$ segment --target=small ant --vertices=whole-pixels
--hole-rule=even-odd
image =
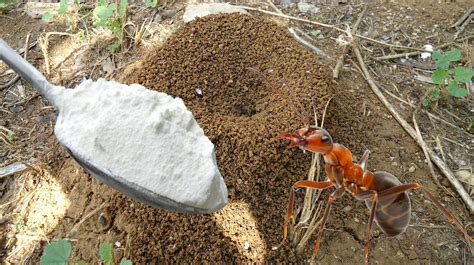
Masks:
[[[333,201],[342,196],[345,192],[349,192],[355,199],[364,201],[370,210],[370,215],[368,223],[368,234],[365,246],[365,263],[368,264],[369,254],[369,243],[371,239],[373,222],[374,220],[381,229],[387,236],[392,237],[403,233],[409,225],[411,214],[411,204],[407,191],[414,189],[421,189],[451,223],[457,227],[470,242],[474,241],[462,224],[439,202],[429,190],[418,183],[403,184],[393,174],[383,171],[372,172],[367,170],[367,162],[371,151],[366,150],[358,162],[354,163],[351,151],[342,144],[334,143],[329,133],[320,127],[309,125],[309,117],[302,108],[299,114],[304,117],[306,126],[298,130],[296,134],[284,133],[278,137],[291,140],[289,147],[298,147],[304,151],[307,151],[323,155],[327,181],[316,181],[304,180],[296,182],[291,188],[287,215],[283,229],[283,240],[280,245],[284,243],[287,237],[287,226],[290,219],[294,219],[293,211],[294,199],[294,188],[326,189],[332,186],[336,188],[328,198],[327,206],[323,215],[315,246],[312,254],[312,258],[316,257],[327,219],[329,215]],[[252,69],[269,84],[274,87],[264,75]],[[296,103],[299,103],[293,91],[288,87]],[[295,112],[295,106],[289,105]],[[297,106],[301,108],[301,103]]]

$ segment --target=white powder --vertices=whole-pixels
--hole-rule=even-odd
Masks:
[[[54,105],[59,109],[59,115],[56,123],[55,132],[60,142],[69,147],[82,158],[104,171],[119,176],[148,190],[175,201],[194,207],[216,211],[227,204],[227,189],[217,166],[214,150],[214,146],[206,136],[180,98],[174,98],[166,94],[150,90],[138,84],[128,86],[116,82],[100,79],[95,82],[87,79],[74,89],[58,89],[53,92],[55,99]]]

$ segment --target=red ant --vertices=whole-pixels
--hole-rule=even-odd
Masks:
[[[368,265],[369,249],[369,244],[372,232],[373,219],[386,235],[391,237],[403,233],[409,225],[411,214],[411,205],[407,191],[414,189],[421,189],[449,220],[453,224],[473,243],[474,240],[460,222],[434,197],[430,191],[418,183],[403,184],[392,174],[383,171],[371,172],[367,170],[367,162],[370,152],[366,151],[358,163],[353,162],[351,153],[343,144],[333,143],[332,138],[326,130],[315,126],[308,126],[298,130],[296,134],[281,134],[280,138],[291,139],[290,147],[297,147],[312,152],[322,154],[326,164],[325,169],[328,180],[320,182],[304,180],[296,182],[291,188],[287,217],[284,224],[284,238],[282,244],[287,238],[287,225],[289,220],[294,218],[293,214],[294,192],[293,188],[302,187],[317,189],[325,189],[333,186],[337,189],[329,196],[327,205],[321,223],[312,257],[316,256],[326,221],[329,215],[332,203],[346,191],[350,193],[358,200],[364,200],[370,211],[370,215],[368,223],[368,236],[365,246],[365,261]]]
[[[308,125],[298,130],[296,134],[283,133],[279,137],[291,140],[289,147],[298,147],[303,150],[323,155],[327,180],[318,182],[306,180],[296,182],[291,188],[287,215],[284,225],[284,235],[282,245],[287,237],[287,226],[290,219],[294,219],[293,211],[294,197],[294,188],[302,187],[322,190],[331,187],[337,188],[329,197],[321,223],[312,257],[316,257],[327,219],[329,215],[333,201],[340,197],[347,191],[358,200],[364,200],[370,211],[370,215],[368,223],[368,234],[365,246],[365,263],[368,264],[369,252],[369,243],[371,239],[373,222],[374,220],[386,235],[390,237],[403,233],[409,225],[411,214],[411,204],[407,191],[414,189],[421,189],[446,217],[455,226],[472,242],[474,241],[462,224],[438,201],[430,191],[418,183],[403,184],[393,174],[383,171],[372,172],[367,170],[367,162],[371,151],[366,150],[358,163],[353,162],[352,153],[342,144],[334,143],[329,133],[320,127]],[[266,82],[270,83],[263,74],[257,72]],[[297,104],[296,96],[292,94]],[[309,121],[308,114],[305,121]],[[303,112],[299,113],[304,116]]]

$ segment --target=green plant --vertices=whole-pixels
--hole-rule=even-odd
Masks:
[[[60,0],[60,5],[58,9],[56,14],[52,14],[52,13],[48,11],[43,14],[42,19],[43,21],[48,23],[52,21],[55,17],[66,14],[66,13],[68,9],[68,5],[67,0]]]
[[[120,0],[118,7],[115,3],[109,3],[105,0],[100,0],[98,5],[94,8],[93,12],[94,24],[99,27],[107,28],[112,31],[115,35],[115,41],[106,48],[112,53],[115,53],[121,45],[123,41],[123,26],[125,25],[126,21],[127,12],[126,12],[128,5],[128,0]]]
[[[424,99],[423,105],[427,106],[432,102],[441,98],[441,89],[445,88],[450,96],[457,97],[465,97],[467,94],[467,89],[460,86],[461,84],[469,82],[474,75],[474,71],[473,71],[462,66],[451,67],[451,63],[458,62],[461,58],[461,50],[454,48],[453,48],[445,53],[438,51],[433,52],[432,57],[436,63],[436,69],[432,75],[432,81],[438,85],[438,91],[431,91],[431,95]]]
[[[44,250],[43,254],[40,259],[40,265],[47,264],[64,264],[66,265],[70,256],[72,249],[71,245],[68,241],[64,240],[59,240],[51,243],[46,246]]]
[[[145,6],[151,8],[155,8],[159,6],[159,0],[145,0]]]
[[[2,14],[6,13],[12,9],[16,4],[16,0],[0,0],[0,14]]]
[[[68,241],[64,240],[58,240],[51,243],[46,246],[40,259],[40,265],[53,264],[57,265],[68,264],[69,260],[72,250],[72,246]],[[111,243],[102,243],[99,248],[99,255],[104,264],[109,265],[114,265],[112,251],[113,247]],[[122,265],[132,265],[131,261],[123,257],[119,264]],[[89,264],[84,261],[80,261],[75,264],[86,265]]]

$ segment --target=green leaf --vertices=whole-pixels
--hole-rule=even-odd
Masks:
[[[429,100],[430,99],[432,101],[436,101],[440,99],[442,95],[441,92],[442,91],[438,88],[433,88],[430,92]]]
[[[470,130],[474,129],[474,121],[470,121],[468,125],[468,130]]]
[[[66,13],[68,8],[68,4],[67,0],[60,0],[60,5],[57,13],[59,14],[57,15],[62,15]]]
[[[133,263],[129,260],[125,258],[121,258],[123,259],[121,260],[119,265],[133,265]]]
[[[119,6],[119,17],[121,18],[122,22],[124,22],[123,20],[125,19],[127,7],[128,7],[128,0],[121,0]]]
[[[456,61],[458,61],[461,57],[461,52],[459,49],[453,48],[452,49],[444,54],[443,54],[438,51],[433,52],[432,57],[435,61],[438,68],[444,69],[448,69],[451,62]]]
[[[442,84],[444,84],[445,79],[448,77],[448,71],[444,69],[438,69],[433,72],[432,77],[431,77],[433,82],[439,85]]]
[[[70,256],[72,248],[70,243],[68,241],[64,240],[60,240],[52,242],[45,247],[43,254],[40,259],[40,264],[43,265],[49,264],[53,264],[57,265],[64,264],[66,265]]]
[[[428,98],[424,98],[421,103],[423,103],[421,104],[425,107],[429,107],[429,106],[431,102]]]
[[[113,247],[111,243],[102,243],[99,248],[99,253],[101,258],[105,263],[107,265],[111,265],[113,264],[112,247]]]
[[[310,31],[309,34],[317,38],[318,39],[322,39],[324,38],[324,34],[319,30],[312,30],[314,31]]]
[[[81,260],[76,264],[79,265],[89,265],[89,263],[83,260]]]
[[[46,12],[42,15],[42,20],[47,23],[51,22],[53,20],[54,16],[51,12],[48,11]]]
[[[474,75],[474,71],[463,67],[457,67],[454,69],[455,77],[455,81],[465,83],[469,82]]]
[[[118,40],[113,43],[109,45],[108,44],[107,50],[108,48],[109,53],[114,53],[120,48],[121,44],[119,40]]]
[[[145,0],[145,6],[151,8],[155,8],[159,5],[159,1],[157,0]]]
[[[115,7],[115,3],[113,3],[107,6],[105,5],[100,5],[94,8],[93,12],[93,16],[95,19],[95,23],[97,26],[101,26],[105,27],[107,23],[107,20],[113,16],[114,14]]]
[[[450,48],[452,49],[445,54],[445,55],[450,62],[455,61],[457,61],[461,59],[461,50],[456,48]]]
[[[467,90],[458,86],[457,82],[453,80],[454,81],[449,82],[447,89],[450,95],[456,97],[465,97],[467,94]]]

